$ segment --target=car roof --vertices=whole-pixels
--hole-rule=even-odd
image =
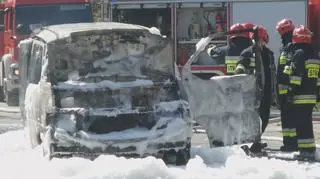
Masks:
[[[69,37],[72,33],[89,31],[114,30],[139,30],[150,31],[150,28],[143,26],[139,25],[122,23],[114,22],[94,22],[92,23],[83,23],[63,24],[55,25],[44,27],[39,33],[35,35],[38,39],[39,38],[48,43],[49,42],[60,39]]]

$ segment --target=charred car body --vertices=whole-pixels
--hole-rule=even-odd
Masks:
[[[56,25],[46,27],[32,37],[21,42],[19,46],[21,80],[20,93],[20,102],[21,114],[33,147],[42,143],[45,154],[50,157],[69,155],[86,155],[95,156],[101,154],[110,154],[136,156],[154,155],[177,163],[185,163],[189,158],[190,140],[192,133],[192,123],[187,101],[181,99],[180,90],[174,72],[174,63],[170,41],[151,29],[142,26],[110,22],[102,22],[100,23],[87,23]]]

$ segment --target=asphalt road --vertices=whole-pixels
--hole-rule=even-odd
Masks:
[[[20,119],[20,115],[19,108],[17,107],[9,107],[5,104],[4,103],[0,103],[0,134],[5,132],[9,130],[15,130],[21,128],[22,128],[21,122]]]

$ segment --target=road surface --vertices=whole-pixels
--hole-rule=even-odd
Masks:
[[[19,108],[17,107],[9,107],[5,104],[4,103],[0,103],[0,134],[5,132],[9,130],[14,130],[18,129],[22,127],[20,119],[20,115]]]

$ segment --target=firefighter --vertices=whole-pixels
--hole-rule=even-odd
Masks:
[[[236,67],[237,61],[238,63],[240,53],[246,48],[252,45],[251,38],[250,40],[249,32],[244,32],[242,33],[232,34],[229,40],[228,45],[216,48],[211,51],[211,55],[214,59],[218,56],[222,57],[225,61],[223,62],[226,66],[227,71],[227,75],[233,75]],[[247,29],[246,28],[243,24],[237,23],[230,27],[230,31],[243,30]]]
[[[291,60],[293,50],[293,46],[291,42],[292,40],[292,34],[295,27],[294,23],[289,19],[283,19],[277,23],[276,29],[281,37],[282,41],[282,46],[280,50],[280,57],[278,58],[277,71],[277,85],[278,101],[280,106],[281,118],[282,129],[283,139],[283,144],[280,148],[281,151],[295,151],[297,150],[296,127],[294,121],[290,120],[289,116],[290,108],[291,104],[288,104],[286,96],[288,92],[289,76],[288,74],[284,73],[284,69],[285,65],[291,64],[290,58]]]
[[[290,112],[292,118],[296,123],[298,149],[300,153],[298,156],[304,159],[315,159],[315,142],[313,130],[312,115],[313,109],[317,101],[318,90],[317,83],[319,76],[320,61],[318,57],[314,52],[311,47],[312,37],[312,32],[307,28],[302,25],[294,29],[293,33],[292,42],[294,46],[294,52],[292,57],[292,61],[290,65],[285,67],[290,72],[290,78],[288,94],[288,102],[292,104],[292,109]]]
[[[273,53],[270,49],[265,46],[269,41],[269,37],[266,30],[263,26],[259,25],[255,27],[258,31],[258,41],[253,45],[244,50],[240,55],[240,59],[237,65],[235,72],[237,74],[245,73],[249,74],[253,74],[255,70],[255,47],[258,46],[262,50],[261,52],[265,83],[264,84],[262,98],[258,110],[262,123],[261,135],[265,130],[268,124],[270,115],[271,98],[272,94],[271,68],[274,64],[274,57]],[[261,136],[256,142],[254,142],[250,149],[253,152],[260,152],[262,148],[266,147],[266,144],[261,143]],[[251,38],[255,35],[252,33]]]

